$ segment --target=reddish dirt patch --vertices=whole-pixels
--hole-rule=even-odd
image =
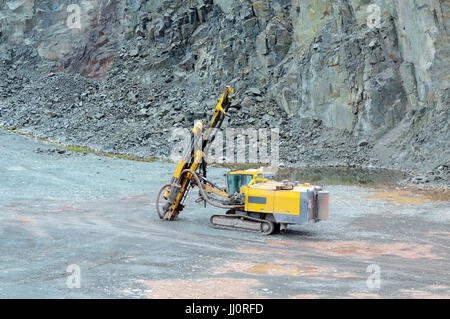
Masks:
[[[423,299],[450,299],[450,295],[440,295],[432,293],[428,291],[421,290],[405,289],[401,289],[400,292],[404,294],[408,295],[408,298]]]
[[[347,272],[337,272],[333,274],[333,277],[338,278],[344,279],[347,278],[356,278],[361,279],[361,278],[354,274]]]
[[[353,293],[349,296],[359,299],[378,299],[381,297],[377,294],[369,293]]]
[[[302,254],[302,252],[288,249],[279,249],[284,246],[280,246],[280,248],[264,246],[244,245],[240,251],[241,252],[247,254],[267,254],[271,255],[278,254],[290,256],[294,256],[297,255]],[[267,245],[271,246],[270,243]]]
[[[269,251],[268,249],[262,248],[245,248],[240,250],[240,252],[247,254],[261,254],[268,253]]]
[[[33,221],[31,219],[19,218],[14,219],[18,222],[25,223],[29,223]]]
[[[274,247],[290,247],[294,246],[294,243],[286,240],[280,240],[278,241],[272,241],[268,242],[268,245]]]
[[[435,290],[439,290],[450,289],[450,287],[445,285],[431,285],[427,287],[430,289]]]
[[[382,255],[392,255],[408,259],[428,258],[437,259],[441,259],[443,258],[431,252],[432,245],[414,245],[406,243],[378,244],[373,244],[362,241],[343,241],[339,242],[303,242],[301,247],[308,247],[320,253],[335,256],[344,256],[348,255],[360,258],[369,259]]]
[[[172,299],[187,298],[191,299],[204,298],[229,299],[234,298],[262,298],[254,294],[251,290],[260,285],[259,281],[252,279],[244,279],[228,278],[207,278],[196,280],[156,280],[140,281],[152,291],[144,293],[148,298],[159,299]]]
[[[262,263],[247,261],[236,261],[230,262],[219,268],[215,268],[210,271],[215,274],[240,273],[265,275],[270,276],[295,276],[318,277],[324,277],[333,276],[333,268],[323,266],[307,264],[303,264],[299,262],[286,260],[277,260],[270,263]]]
[[[450,232],[429,232],[428,234],[433,237],[439,237],[443,239],[448,240],[450,241]]]
[[[288,297],[291,299],[318,299],[319,297],[319,295],[313,294],[299,294],[294,296]]]

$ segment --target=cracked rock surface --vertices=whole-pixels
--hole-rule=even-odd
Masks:
[[[224,86],[230,85],[236,90],[233,108],[225,127],[280,128],[280,159],[286,165],[355,165],[396,168],[421,172],[414,181],[437,181],[447,183],[450,153],[449,140],[449,2],[435,0],[403,1],[371,0],[288,0],[270,1],[224,0],[157,1],[135,0],[119,1],[51,0],[0,0],[0,122],[7,127],[13,127],[44,137],[53,137],[64,143],[85,145],[107,151],[167,158],[171,149],[170,134],[174,127],[192,127],[193,121],[209,116]],[[67,10],[74,3],[80,10],[80,28],[68,28],[68,21],[76,11]],[[380,8],[379,25],[371,25],[375,3]]]

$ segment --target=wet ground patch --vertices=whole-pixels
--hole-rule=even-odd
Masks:
[[[365,186],[386,185],[395,185],[410,176],[405,172],[386,169],[376,169],[348,167],[307,167],[305,168],[285,168],[278,171],[278,173],[273,177],[278,180],[284,180],[304,182],[321,185],[361,185]]]

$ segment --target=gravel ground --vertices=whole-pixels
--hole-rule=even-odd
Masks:
[[[169,163],[157,162],[136,162],[58,150],[51,146],[23,136],[0,130],[0,297],[5,298],[226,298],[238,297],[261,298],[421,298],[450,297],[449,201],[435,201],[425,193],[414,193],[404,190],[341,185],[324,186],[331,192],[330,219],[321,223],[289,227],[287,235],[262,236],[245,232],[218,230],[209,227],[209,216],[218,209],[194,204],[195,193],[191,194],[188,206],[175,223],[158,220],[154,207],[155,194],[160,185],[168,181],[175,166]],[[79,265],[81,273],[81,287],[69,289],[66,283],[70,273],[66,267],[73,264]],[[380,271],[380,287],[367,285],[368,268]],[[210,168],[210,178],[219,182],[223,179],[224,168]]]

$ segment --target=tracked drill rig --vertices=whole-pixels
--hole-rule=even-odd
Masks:
[[[208,125],[204,121],[196,122],[192,131],[190,142],[177,166],[170,182],[162,186],[156,197],[156,210],[160,218],[164,220],[177,220],[179,213],[183,210],[188,193],[195,185],[199,190],[199,201],[226,210],[225,214],[214,215],[210,217],[211,225],[216,228],[243,230],[269,234],[277,230],[284,232],[289,224],[300,224],[310,221],[319,221],[328,219],[328,208],[329,194],[320,187],[311,185],[307,183],[277,182],[265,179],[263,169],[236,170],[226,173],[227,189],[222,188],[207,179],[207,167],[206,156],[224,120],[231,105],[231,95],[233,91],[228,85],[221,96]],[[161,199],[166,202],[161,204]]]

